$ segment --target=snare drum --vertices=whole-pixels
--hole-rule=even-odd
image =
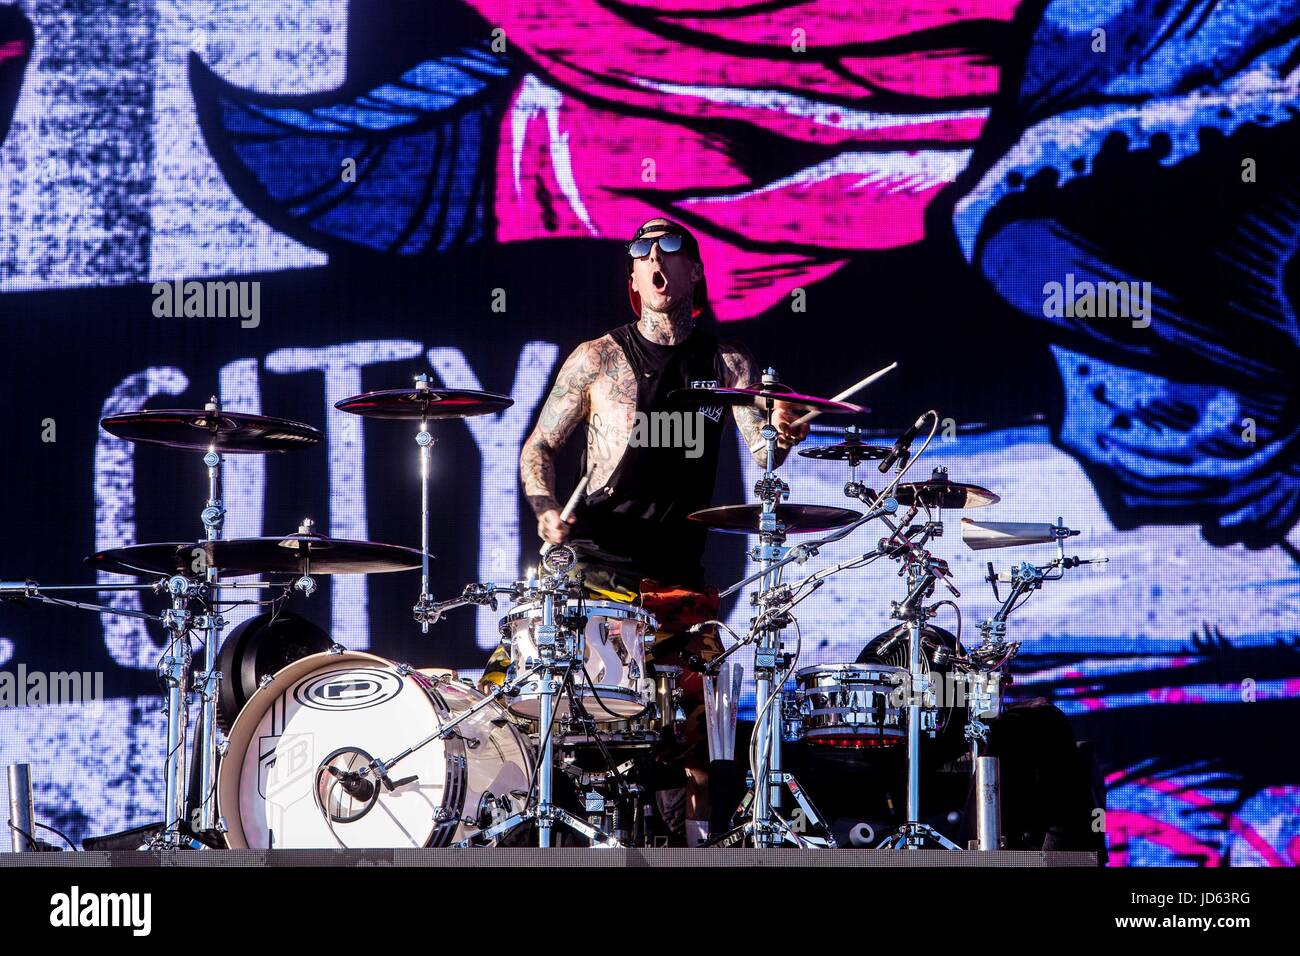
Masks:
[[[562,610],[557,607],[557,616],[576,618],[580,612],[587,617],[582,639],[582,658],[586,674],[574,673],[574,690],[586,712],[599,724],[621,721],[641,715],[655,700],[655,682],[647,677],[645,659],[647,645],[653,643],[656,626],[653,616],[639,607],[612,601],[571,599]],[[542,603],[538,601],[518,605],[501,620],[502,642],[510,644],[512,666],[520,675],[528,671],[527,661],[539,658],[534,632],[542,620]],[[520,693],[506,705],[513,714],[536,721],[540,716],[541,678],[534,677],[521,685]],[[569,701],[561,697],[557,711],[560,718],[568,716]]]
[[[888,748],[905,742],[908,722],[907,698],[910,679],[907,669],[886,664],[816,664],[800,669],[796,675],[797,738],[811,745],[851,749]],[[937,727],[937,708],[928,700],[922,710],[922,730],[932,735]]]
[[[469,685],[447,677],[435,679],[372,654],[344,650],[306,656],[284,668],[251,696],[232,726],[217,781],[219,810],[227,825],[226,841],[229,848],[372,848],[439,847],[468,838],[490,824],[494,818],[524,808],[534,761],[529,743],[497,704],[489,704],[456,726],[446,739],[435,739],[391,767],[390,778],[399,785],[390,791],[370,774],[346,790],[339,775],[366,767],[372,759],[389,760],[485,698]]]
[[[679,687],[682,669],[674,666],[656,664],[654,668],[655,701],[638,716],[624,720],[601,722],[594,733],[573,715],[560,720],[556,737],[558,750],[567,755],[582,756],[588,751],[606,750],[622,759],[628,752],[650,750],[662,742],[665,733],[680,734],[685,719],[681,712]],[[538,729],[535,721],[529,729],[536,740]]]

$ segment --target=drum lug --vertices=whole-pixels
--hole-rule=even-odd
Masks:
[[[397,672],[399,674],[404,677],[409,676],[413,669],[408,663],[397,663],[394,668]]]
[[[271,674],[265,674],[258,680],[258,685],[259,689],[264,688],[272,682],[275,676]]]
[[[337,656],[345,652],[346,648],[342,645],[337,643],[332,644],[327,653]]]

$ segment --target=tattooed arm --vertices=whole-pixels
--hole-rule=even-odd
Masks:
[[[549,543],[558,543],[568,536],[568,527],[558,518],[561,507],[555,496],[554,457],[574,430],[587,416],[590,406],[590,387],[600,373],[601,363],[600,354],[595,342],[585,342],[578,346],[561,367],[555,383],[544,404],[536,426],[523,445],[520,461],[520,471],[525,494],[539,521],[539,535]]]
[[[742,345],[723,342],[721,346],[723,361],[727,377],[723,384],[727,387],[748,387],[760,384],[761,378],[751,354]],[[756,462],[761,466],[766,466],[766,446],[761,431],[765,423],[765,415],[753,406],[733,406],[734,417],[738,428]],[[792,447],[802,441],[809,431],[806,425],[793,429],[789,426],[801,413],[778,404],[773,420],[778,429],[775,465],[781,465]]]

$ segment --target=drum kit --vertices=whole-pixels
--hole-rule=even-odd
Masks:
[[[410,387],[369,392],[336,403],[344,413],[414,424],[421,479],[420,548],[328,537],[306,518],[293,534],[225,539],[222,467],[226,455],[281,453],[318,444],[322,433],[298,421],[225,411],[214,396],[202,409],[150,409],[104,418],[101,427],[122,440],[200,454],[207,481],[198,539],[116,547],[87,557],[90,567],[136,579],[77,586],[0,581],[0,597],[145,618],[162,626],[165,638],[157,670],[166,692],[162,823],[150,846],[230,848],[552,846],[565,831],[591,846],[649,846],[655,834],[654,804],[638,768],[665,739],[681,739],[681,668],[650,661],[658,622],[638,604],[595,599],[584,586],[573,548],[545,547],[537,567],[510,585],[470,582],[456,598],[438,601],[430,591],[429,494],[434,422],[500,412],[513,400],[488,392],[438,388],[423,374]],[[720,532],[754,536],[754,573],[721,592],[722,598],[752,587],[747,633],[711,621],[735,639],[718,657],[691,663],[703,676],[714,760],[733,754],[737,677],[728,661],[742,648],[753,647],[755,710],[745,793],[714,845],[836,847],[830,828],[782,760],[785,744],[850,752],[905,748],[908,771],[905,821],[881,847],[957,846],[920,820],[921,742],[941,732],[955,708],[938,697],[935,675],[943,674],[960,702],[977,791],[979,849],[999,847],[997,760],[986,753],[989,722],[1001,709],[1007,667],[1019,645],[1006,639],[1006,618],[1031,592],[1085,561],[1063,552],[1070,530],[1059,524],[962,523],[963,536],[973,549],[1055,542],[1057,559],[986,579],[1011,584],[1011,594],[980,628],[982,643],[968,654],[958,641],[927,640],[942,601],[926,606],[938,585],[960,598],[947,564],[927,547],[943,533],[942,511],[982,507],[1000,500],[991,490],[951,480],[941,467],[923,481],[901,481],[934,438],[939,416],[929,411],[891,447],[866,444],[854,427],[837,443],[800,450],[808,459],[849,464],[844,494],[866,510],[790,503],[790,487],[778,476],[777,403],[814,415],[860,413],[862,406],[792,392],[768,369],[753,388],[690,388],[670,396],[684,407],[744,405],[763,413],[766,460],[751,503],[704,509],[689,519]],[[412,616],[424,633],[458,607],[510,605],[499,621],[511,663],[501,686],[479,688],[450,670],[420,669],[316,638],[267,656],[277,665],[255,674],[223,645],[230,608],[268,606],[272,626],[291,597],[311,598],[319,575],[401,573],[418,569],[422,577]],[[797,666],[803,642],[794,610],[831,576],[884,558],[897,562],[906,593],[891,605],[895,629],[870,644],[868,662]],[[783,575],[874,520],[888,530],[871,551],[789,583]],[[158,613],[77,601],[78,591],[132,591],[157,595],[167,605]],[[865,461],[895,473],[877,493],[856,477]],[[191,701],[199,708],[188,789],[186,763]],[[556,797],[557,772],[579,798],[573,813]],[[223,679],[248,685],[248,693],[222,695]],[[915,458],[909,448],[929,421],[931,431]],[[785,812],[788,793],[803,818]],[[711,712],[726,698],[721,722]]]

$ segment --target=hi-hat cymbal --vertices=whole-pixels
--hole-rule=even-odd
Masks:
[[[167,575],[199,572],[208,564],[228,576],[255,574],[300,574],[325,575],[351,573],[371,574],[411,570],[421,566],[421,554],[418,550],[380,543],[333,538],[315,534],[295,534],[276,537],[239,538],[211,541],[148,543],[101,551],[87,558],[86,563],[100,570],[136,575]]]
[[[147,409],[141,411],[109,416],[100,420],[101,427],[114,436],[133,442],[161,445],[171,448],[206,452],[211,447],[222,453],[254,454],[279,452],[315,445],[322,440],[322,433],[312,426],[282,418],[210,409]]]
[[[943,509],[967,509],[987,506],[1000,501],[1000,496],[989,490],[976,485],[952,481],[944,475],[937,475],[926,481],[899,484],[892,495],[902,507],[916,506]]]
[[[780,384],[770,384],[748,388],[718,387],[699,387],[673,390],[668,396],[669,402],[688,407],[717,406],[751,406],[766,412],[774,402],[779,401],[801,411],[813,411],[835,414],[856,414],[869,410],[864,406],[797,393]]]
[[[477,390],[418,387],[372,391],[347,398],[334,404],[338,410],[370,418],[396,420],[431,420],[472,417],[501,411],[513,405],[515,401],[507,396]]]
[[[812,447],[799,450],[798,454],[803,457],[819,460],[847,461],[854,468],[863,461],[874,460],[882,460],[888,456],[891,449],[888,447],[865,444],[859,438],[849,438],[839,443]]]
[[[777,523],[786,534],[828,531],[848,525],[862,516],[859,512],[848,509],[826,506],[782,503],[775,506]],[[757,534],[762,508],[761,504],[739,504],[714,507],[697,511],[689,515],[689,520],[703,524],[714,530],[734,533]]]

